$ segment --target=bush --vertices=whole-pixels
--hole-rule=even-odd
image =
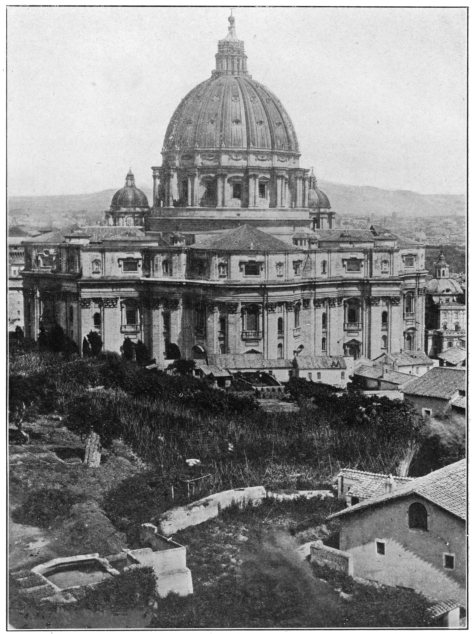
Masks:
[[[30,493],[19,507],[12,512],[13,520],[19,523],[46,528],[50,527],[55,521],[67,517],[73,505],[83,500],[85,496],[72,493],[66,489],[40,489]]]
[[[152,567],[139,567],[124,572],[117,577],[114,577],[94,586],[88,587],[86,589],[84,598],[79,601],[79,607],[96,611],[100,611],[112,609],[124,609],[133,608],[137,606],[145,606],[155,597],[156,587],[156,579]]]

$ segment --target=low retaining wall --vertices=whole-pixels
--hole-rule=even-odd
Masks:
[[[281,501],[288,501],[300,499],[307,499],[318,498],[323,499],[330,498],[334,498],[333,492],[329,490],[301,490],[293,493],[287,493],[267,492],[267,498],[270,498]]]
[[[353,565],[352,554],[339,550],[324,545],[322,541],[314,541],[310,547],[310,557],[312,562],[315,562],[320,565],[324,565],[330,568],[344,573],[351,576],[353,575]]]
[[[220,492],[201,499],[185,506],[175,508],[168,511],[159,517],[158,522],[159,532],[163,535],[168,536],[173,534],[190,526],[196,525],[217,517],[220,511],[233,505],[244,506],[250,503],[254,505],[259,505],[266,496],[266,489],[262,486],[256,486]]]

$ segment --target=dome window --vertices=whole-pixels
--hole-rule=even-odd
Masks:
[[[241,120],[237,118],[235,119],[231,122],[235,125],[239,125],[241,124]]]
[[[264,125],[264,121],[263,120],[259,120],[255,123],[257,123],[257,125],[262,126]]]
[[[185,123],[187,124],[185,125],[192,125],[193,122],[191,118],[187,118],[189,119],[186,119]]]

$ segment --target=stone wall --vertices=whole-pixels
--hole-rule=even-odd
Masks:
[[[344,573],[351,576],[353,575],[353,565],[352,554],[339,550],[324,545],[322,541],[316,541],[311,544],[310,549],[310,557],[311,561],[316,563]]]
[[[211,495],[185,506],[175,508],[168,511],[159,517],[158,522],[158,527],[161,534],[166,536],[171,535],[190,526],[196,525],[217,517],[220,511],[233,505],[237,505],[241,507],[250,503],[254,505],[259,505],[266,496],[266,491],[264,487],[257,486],[225,491]]]

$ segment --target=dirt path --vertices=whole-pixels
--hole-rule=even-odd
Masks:
[[[10,516],[9,521],[9,567],[11,571],[23,567],[32,567],[38,563],[47,559],[54,558],[56,554],[51,546],[51,537],[48,531],[35,527],[14,522]]]

